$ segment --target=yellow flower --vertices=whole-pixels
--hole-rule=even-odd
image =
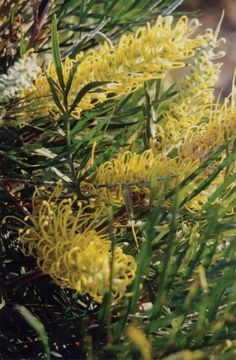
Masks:
[[[94,208],[90,205],[84,206],[75,198],[67,198],[61,199],[64,190],[60,182],[47,200],[41,200],[41,196],[48,196],[46,191],[37,189],[33,198],[33,207],[32,214],[25,219],[25,228],[20,230],[20,236],[23,247],[24,254],[28,256],[33,256],[37,259],[37,263],[44,273],[50,275],[57,284],[76,290],[82,295],[88,294],[98,302],[101,302],[105,293],[109,291],[111,271],[113,265],[113,274],[112,289],[113,301],[117,301],[126,294],[126,287],[130,285],[134,278],[137,266],[134,258],[124,253],[121,247],[117,246],[114,251],[114,260],[112,265],[112,246],[111,241],[106,233],[103,234],[95,229],[105,221],[104,209],[100,208]]]
[[[195,50],[195,55],[186,68],[186,73],[177,83],[177,95],[166,103],[162,121],[156,125],[155,134],[153,144],[156,138],[157,147],[160,148],[167,153],[176,147],[178,148],[184,140],[188,131],[192,129],[196,133],[196,126],[200,124],[211,116],[214,99],[215,86],[219,79],[220,70],[223,64],[215,61],[223,57],[225,52],[221,51],[216,52],[214,51],[224,42],[223,38],[218,39],[218,34],[221,21],[214,34],[211,29],[206,31],[205,37],[205,41],[200,47]]]
[[[72,104],[76,95],[82,87],[91,82],[96,81],[108,81],[109,83],[101,87],[103,91],[98,91],[94,90],[86,94],[72,114],[76,118],[80,118],[81,112],[92,108],[98,104],[115,97],[131,93],[138,89],[145,80],[163,78],[169,70],[185,66],[185,61],[194,55],[194,49],[206,42],[204,37],[198,35],[195,39],[189,38],[199,25],[198,20],[189,21],[186,16],[182,16],[174,26],[172,16],[163,17],[159,16],[155,24],[152,26],[148,23],[146,27],[140,28],[133,34],[125,35],[122,36],[116,47],[112,47],[107,42],[97,50],[93,50],[89,51],[85,54],[81,52],[77,55],[75,60],[67,58],[63,64],[63,75],[66,83],[74,63],[78,60],[79,64],[75,74],[69,96],[69,104]],[[22,94],[28,104],[28,117],[36,113],[40,116],[53,115],[58,114],[58,110],[52,98],[46,75],[41,74],[36,80],[34,84]],[[54,81],[58,82],[54,64],[50,64],[47,70],[47,74],[52,77]]]

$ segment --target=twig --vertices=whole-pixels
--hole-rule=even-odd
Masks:
[[[33,185],[56,186],[57,182],[55,181],[37,180],[18,178],[0,178],[0,183],[6,183],[10,182],[15,183],[23,183]],[[109,184],[99,184],[95,185],[95,188],[104,188],[113,189],[117,187],[122,187],[124,190],[133,186],[145,187],[150,186],[150,181],[140,181],[142,182],[136,181],[132,181],[134,182],[121,183]],[[172,175],[170,176],[163,177],[159,177],[158,176],[157,181],[162,182],[178,177],[178,175]],[[74,187],[72,183],[64,183],[64,186],[68,188],[72,188],[73,189]]]
[[[43,272],[39,269],[37,268],[30,271],[23,275],[18,276],[15,278],[8,281],[5,286],[6,286],[7,289],[15,290],[30,282],[31,281],[46,275],[42,273]]]
[[[2,181],[1,184],[2,187],[6,192],[12,203],[21,211],[25,214],[28,215],[29,213],[28,209],[24,206],[22,201],[18,199],[12,191],[12,190],[8,182],[6,181]]]
[[[150,186],[150,180],[146,181],[135,181],[124,183],[106,184],[101,184],[95,185],[95,187],[100,188],[107,187],[105,188],[113,189],[119,186],[120,186],[125,189],[126,189],[133,186],[138,186],[143,187]],[[169,175],[171,176],[167,176],[159,177],[158,176],[157,181],[162,182],[167,181],[171,179],[176,178],[179,176],[177,175]]]

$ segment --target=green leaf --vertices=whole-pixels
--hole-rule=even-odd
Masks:
[[[162,16],[166,16],[171,14],[176,8],[182,4],[184,0],[177,0],[175,1],[171,4],[162,12]]]
[[[60,53],[58,37],[57,32],[57,20],[55,15],[54,14],[51,27],[52,43],[52,50],[53,58],[57,75],[62,91],[64,90],[65,86],[63,74],[63,70],[61,57]]]
[[[85,85],[78,93],[76,97],[69,110],[69,114],[71,114],[76,107],[77,107],[79,103],[82,99],[90,90],[95,89],[105,84],[110,83],[107,81],[95,81]]]
[[[51,91],[53,99],[55,103],[63,115],[64,113],[65,115],[65,109],[64,109],[62,104],[58,95],[57,89],[57,85],[53,79],[47,74],[46,73],[47,80],[49,84]]]
[[[34,316],[25,306],[20,305],[16,305],[15,307],[16,309],[22,316],[31,327],[37,332],[44,347],[46,356],[47,359],[50,360],[51,356],[50,353],[50,349],[48,341],[48,337],[44,326],[39,319]]]
[[[20,56],[23,57],[23,55],[27,52],[29,43],[29,41],[24,38],[23,37],[20,41]]]
[[[79,60],[81,61],[77,61],[74,63],[69,75],[69,76],[66,86],[65,91],[65,95],[64,93],[65,98],[67,97],[72,85],[73,80],[78,68],[79,64],[81,63],[82,59]]]
[[[214,193],[210,196],[208,200],[204,205],[202,208],[202,210],[204,210],[222,194],[223,194],[224,191],[229,188],[229,187],[236,179],[236,174],[233,174],[233,175],[227,178],[224,183],[220,185]]]
[[[155,303],[154,302],[153,308],[151,314],[151,319],[156,318],[163,306],[167,301],[168,294],[170,290],[174,277],[180,264],[178,264],[172,259],[175,259],[173,255],[177,245],[176,233],[177,223],[178,191],[177,187],[174,201],[172,206],[171,213],[171,217],[170,230],[166,240],[167,246],[163,260],[161,273],[160,276],[160,290],[158,296]]]

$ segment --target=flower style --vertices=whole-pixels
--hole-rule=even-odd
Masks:
[[[41,196],[47,194],[44,189],[37,189],[33,198],[33,207],[32,214],[25,219],[25,228],[20,230],[20,236],[23,247],[24,254],[28,256],[34,256],[37,260],[37,264],[45,274],[49,274],[57,284],[76,290],[82,295],[88,294],[98,302],[101,302],[105,293],[109,291],[111,271],[113,265],[113,272],[112,287],[113,301],[118,301],[121,297],[125,296],[127,287],[133,281],[135,274],[137,265],[133,257],[124,253],[121,247],[117,246],[114,251],[114,259],[112,265],[112,244],[107,235],[96,231],[96,227],[105,221],[104,209],[97,207],[95,210],[92,205],[83,206],[76,198],[65,198],[61,200],[63,189],[63,185],[59,183],[47,200],[40,201]]]
[[[204,36],[197,36],[195,39],[189,38],[199,25],[197,20],[189,21],[186,16],[181,17],[174,26],[172,16],[163,17],[159,16],[153,27],[149,24],[145,27],[138,29],[135,34],[123,35],[115,48],[106,43],[97,50],[88,51],[85,55],[82,51],[77,55],[75,60],[66,58],[63,64],[63,75],[66,84],[69,77],[70,72],[75,62],[79,62],[69,94],[69,104],[73,103],[75,97],[79,90],[89,83],[95,81],[106,81],[109,83],[102,86],[102,91],[93,91],[86,94],[81,101],[72,114],[75,118],[79,119],[82,111],[93,108],[96,104],[101,103],[109,99],[131,93],[138,89],[145,80],[163,78],[169,70],[185,66],[185,61],[194,55],[194,49],[205,43],[206,41]],[[33,85],[23,92],[22,96],[27,96],[29,103],[28,108],[29,114],[37,109],[40,115],[54,115],[59,112],[52,98],[47,78],[44,74],[40,74]],[[47,70],[47,75],[51,76],[54,81],[58,82],[54,63],[50,64]]]

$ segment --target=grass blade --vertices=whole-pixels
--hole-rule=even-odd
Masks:
[[[16,305],[15,307],[16,309],[22,316],[31,327],[37,332],[44,347],[47,360],[50,360],[51,356],[50,353],[50,349],[48,341],[48,337],[44,326],[39,319],[34,316],[25,306],[20,305]]]

